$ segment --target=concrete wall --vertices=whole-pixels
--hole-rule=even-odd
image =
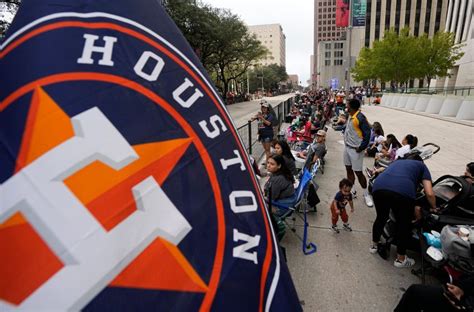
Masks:
[[[419,112],[423,112],[426,110],[428,103],[430,100],[430,96],[423,95],[419,95],[421,96],[418,96],[416,104],[414,108],[414,110]]]
[[[465,120],[474,120],[474,97],[466,97],[461,104],[460,108],[457,113],[456,118],[456,119]]]
[[[398,94],[393,94],[389,93],[382,96],[382,105],[388,107],[399,108],[403,108],[407,110],[413,110],[418,112],[422,112],[430,114],[436,114],[447,117],[454,117],[459,120],[474,120],[474,96],[466,97],[449,95],[447,96],[440,95]]]
[[[445,96],[437,95],[432,95],[428,103],[427,107],[425,111],[427,113],[434,114],[438,114],[440,111],[442,107],[442,105],[445,99]]]
[[[418,97],[417,95],[410,95],[406,105],[405,108],[409,110],[413,110],[415,107]]]
[[[408,100],[409,99],[409,95],[405,94],[401,94],[398,102],[398,108],[405,108]]]
[[[447,96],[443,103],[443,105],[439,113],[439,115],[449,117],[455,117],[460,108],[463,98],[455,96]]]

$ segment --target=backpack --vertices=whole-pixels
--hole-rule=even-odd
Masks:
[[[455,225],[453,226],[447,225],[442,229],[440,238],[441,242],[443,255],[457,269],[459,269],[464,272],[474,273],[474,227]],[[468,241],[463,240],[458,234],[458,232],[461,227],[467,228],[470,232]]]

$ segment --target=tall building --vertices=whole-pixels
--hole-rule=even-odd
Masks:
[[[463,50],[464,54],[462,58],[457,62],[454,68],[450,70],[450,77],[439,78],[438,80],[434,80],[430,86],[449,88],[474,87],[474,6],[472,0],[449,0],[445,30],[455,34],[455,43],[460,43],[464,44]]]
[[[365,29],[365,47],[372,47],[374,41],[382,39],[385,31],[394,28],[397,32],[404,27],[409,27],[411,35],[419,36],[425,33],[430,37],[440,30],[444,30],[446,22],[448,0],[367,0],[366,28]]]
[[[248,26],[249,31],[257,36],[257,38],[270,52],[266,59],[262,61],[262,65],[277,64],[281,66],[286,66],[286,38],[283,32],[282,28],[280,24],[269,24],[267,25],[258,25]]]
[[[299,84],[299,76],[296,74],[289,74],[288,77],[288,82],[291,82],[292,85],[295,89]]]
[[[318,78],[317,85],[323,87],[329,87],[337,89],[345,85],[347,75],[345,65],[345,57],[347,49],[346,44],[347,40],[342,40],[338,41],[319,41],[317,60],[318,64],[317,68],[319,73]]]
[[[312,74],[313,84],[317,83],[317,79],[319,62],[318,54],[319,44],[322,41],[331,41],[340,40],[345,38],[345,29],[343,28],[336,27],[336,0],[314,0],[314,30],[313,53],[314,57],[313,68],[314,76]]]

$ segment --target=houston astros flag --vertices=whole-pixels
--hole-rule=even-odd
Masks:
[[[226,111],[207,75],[183,37],[158,1],[144,0],[70,0],[52,1],[24,0],[12,26],[1,44],[0,63],[0,310],[56,311],[75,310],[109,311],[297,311],[301,309],[291,278],[279,252],[262,196],[243,147]]]

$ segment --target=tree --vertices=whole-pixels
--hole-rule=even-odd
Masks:
[[[262,77],[263,79],[263,88],[266,90],[278,90],[280,83],[288,81],[288,75],[284,66],[280,66],[276,64],[270,64],[272,65],[254,67],[249,73],[250,88],[250,92],[254,92],[262,89]]]
[[[385,33],[383,40],[374,43],[374,52],[373,54],[376,59],[375,62],[378,66],[377,70],[382,81],[393,81],[396,87],[400,83],[404,83],[413,78],[415,78],[417,62],[415,56],[417,53],[416,37],[409,35],[409,28],[400,29],[400,35],[393,29]]]
[[[357,81],[368,80],[392,81],[395,86],[408,82],[409,80],[417,78],[422,79],[426,78],[429,81],[436,76],[441,77],[448,75],[448,72],[462,56],[463,54],[460,50],[462,46],[454,44],[454,35],[450,33],[439,32],[431,39],[425,35],[418,37],[410,36],[408,28],[403,28],[398,35],[393,29],[385,33],[383,40],[374,42],[373,48],[369,49],[365,48],[361,50],[355,66],[352,70],[352,74]]]
[[[220,88],[224,95],[228,93],[230,82],[235,80],[244,75],[249,68],[259,60],[266,56],[268,50],[257,40],[255,35],[249,33],[247,28],[243,22],[238,17],[227,10],[218,10],[219,18],[219,25],[214,31],[218,46],[218,51],[212,57],[213,60],[217,86]]]
[[[374,62],[375,58],[373,56],[373,50],[365,47],[361,49],[358,59],[356,61],[355,66],[350,70],[353,76],[356,81],[372,80],[376,80],[381,77],[377,72],[377,67]]]
[[[448,72],[464,54],[461,50],[463,46],[459,44],[455,44],[455,33],[437,32],[432,39],[428,39],[426,35],[419,38],[419,56],[420,62],[424,66],[419,69],[418,78],[426,78],[428,82],[428,87],[429,87],[431,79],[435,77],[444,77],[449,75]]]
[[[165,8],[170,16],[181,31],[188,42],[194,50],[204,67],[209,71],[214,65],[210,59],[217,51],[218,45],[217,38],[213,35],[215,27],[218,27],[219,23],[219,18],[217,10],[207,5],[199,6],[190,1],[176,0],[164,2]]]
[[[213,8],[209,6],[195,3],[195,1],[175,0],[166,2],[165,6],[170,15],[182,32],[198,56],[216,85],[224,96],[228,93],[230,82],[236,81],[245,74],[249,68],[268,53],[267,49],[257,40],[255,35],[251,35],[245,25],[238,17],[227,10]]]

